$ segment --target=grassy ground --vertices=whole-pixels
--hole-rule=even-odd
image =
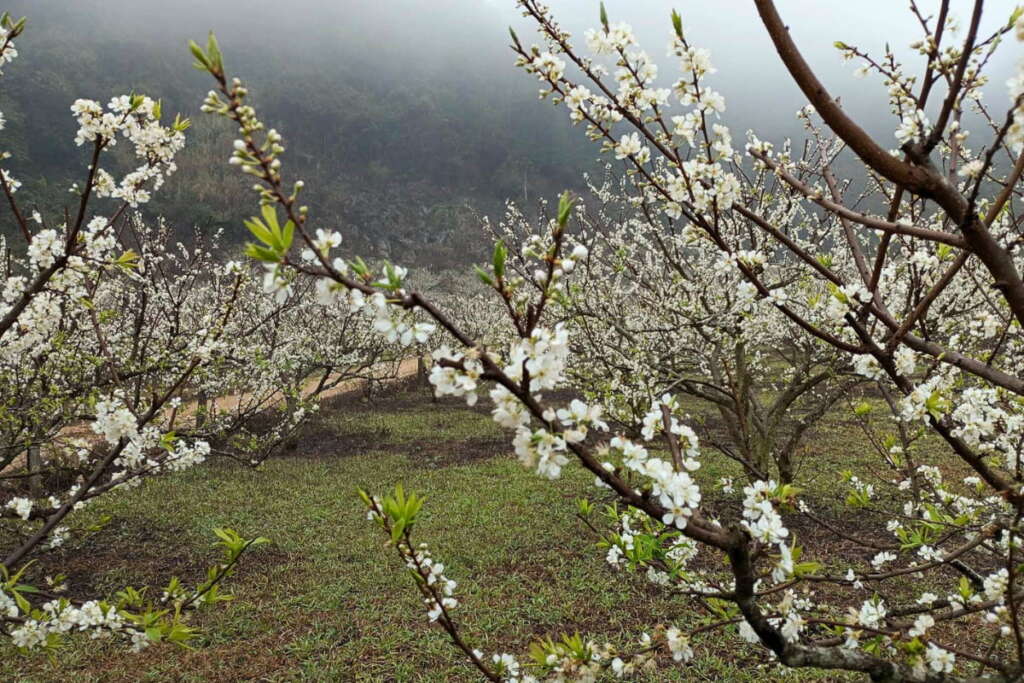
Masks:
[[[237,600],[195,615],[203,634],[192,651],[161,645],[135,655],[101,641],[79,640],[52,660],[22,657],[0,645],[0,680],[57,681],[122,681],[345,680],[418,681],[477,680],[439,628],[429,626],[411,582],[364,513],[354,491],[359,485],[383,492],[399,482],[429,498],[417,537],[428,543],[459,584],[459,617],[471,642],[485,650],[523,653],[536,637],[576,631],[618,643],[661,620],[694,626],[699,618],[685,602],[653,593],[641,580],[611,571],[574,515],[576,498],[595,494],[590,477],[573,468],[554,484],[523,470],[509,455],[508,441],[484,413],[453,403],[434,405],[420,392],[401,391],[370,406],[348,397],[318,416],[294,449],[255,472],[223,460],[102,500],[83,514],[94,520],[109,515],[109,522],[72,555],[43,558],[68,568],[74,591],[108,593],[126,585],[163,584],[173,573],[195,581],[212,558],[210,529],[226,525],[247,536],[267,535],[274,543],[253,551],[229,586]],[[658,681],[840,680],[804,672],[796,674],[772,668],[763,652],[743,644],[736,635],[718,633],[694,644],[699,657],[685,669],[659,671]],[[844,465],[822,457],[808,474],[819,477]],[[708,461],[706,477],[735,473],[730,465]]]

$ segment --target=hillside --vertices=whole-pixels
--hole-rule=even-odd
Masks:
[[[291,8],[288,17],[300,18],[316,11],[323,20],[310,28],[291,27],[271,3],[248,3],[244,21],[228,11],[233,3],[182,14],[144,2],[121,6],[96,0],[42,4],[19,0],[7,4],[13,15],[29,14],[31,27],[19,41],[20,63],[6,75],[0,106],[8,120],[5,143],[15,153],[9,167],[22,182],[26,204],[59,211],[70,184],[87,159],[73,144],[74,124],[67,107],[78,97],[102,100],[131,90],[163,98],[165,113],[180,112],[194,120],[177,173],[146,212],[165,217],[180,235],[223,228],[236,233],[248,207],[248,183],[225,164],[233,132],[198,112],[208,84],[191,69],[185,41],[216,28],[238,74],[245,75],[265,116],[285,134],[289,176],[306,180],[308,199],[327,226],[341,228],[353,245],[377,255],[438,264],[465,256],[451,245],[454,235],[476,228],[477,215],[499,213],[506,198],[527,199],[580,185],[579,172],[595,155],[559,112],[537,105],[535,83],[511,66],[511,57],[498,40],[463,41],[447,51],[405,40],[406,53],[387,52],[370,44],[342,17],[325,16],[323,7]],[[245,29],[272,23],[279,36],[265,44],[253,45],[241,38]],[[470,3],[447,3],[450,12],[464,14]]]

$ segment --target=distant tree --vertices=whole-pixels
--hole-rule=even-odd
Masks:
[[[798,327],[772,306],[758,305],[755,289],[747,284],[733,262],[738,258],[755,267],[779,290],[775,297],[802,297],[798,264],[767,263],[766,253],[748,249],[726,258],[692,230],[680,229],[670,221],[618,200],[624,189],[608,181],[593,189],[594,203],[578,214],[580,237],[590,252],[574,274],[568,295],[549,309],[548,322],[564,321],[570,333],[575,361],[567,368],[569,385],[583,388],[587,399],[599,403],[606,418],[637,437],[652,426],[643,422],[652,402],[660,398],[687,399],[710,410],[719,419],[704,416],[697,430],[720,452],[739,463],[750,480],[774,479],[791,484],[798,468],[802,467],[805,435],[861,379],[854,374],[848,360],[823,341],[801,335]],[[510,249],[509,268],[529,279],[530,262],[519,257],[536,227],[513,205],[495,233]],[[797,203],[783,201],[773,208],[775,223],[789,223],[820,245],[828,237]],[[741,221],[722,228],[738,235],[744,228]]]

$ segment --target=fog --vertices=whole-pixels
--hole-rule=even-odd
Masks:
[[[285,4],[276,0],[79,0],[41,3],[22,0],[8,3],[13,13],[34,15],[37,22],[54,22],[100,31],[100,35],[80,36],[85,41],[99,37],[127,50],[149,49],[186,64],[185,41],[215,30],[230,58],[234,53],[252,72],[244,75],[256,80],[280,77],[269,70],[284,60],[290,74],[305,69],[343,70],[367,79],[431,79],[448,82],[485,79],[518,85],[516,92],[528,97],[527,77],[512,67],[507,30],[510,25],[528,42],[535,34],[532,23],[522,17],[513,0],[293,0]],[[753,3],[746,0],[607,0],[606,5],[611,20],[631,23],[643,48],[663,62],[666,84],[673,72],[664,54],[670,32],[669,12],[674,8],[681,12],[690,42],[709,48],[718,71],[708,82],[728,98],[727,120],[739,130],[754,126],[763,135],[793,130],[792,113],[805,101],[785,72],[757,16]],[[877,79],[856,80],[850,75],[855,65],[842,63],[833,44],[837,39],[880,55],[887,40],[912,69],[920,66],[921,58],[906,47],[922,33],[906,2],[891,0],[779,0],[777,5],[802,51],[832,93],[843,98],[844,106],[878,132],[890,132],[896,125],[885,116],[884,89]],[[599,23],[595,0],[552,0],[549,4],[565,28],[580,39],[584,30]],[[1013,69],[1013,47],[1001,49],[989,67],[991,98],[1005,97],[1004,83]],[[1004,22],[1016,3],[1009,0],[991,0],[986,5],[981,34]],[[971,4],[968,0],[954,0],[951,13],[966,25]],[[925,13],[938,3],[920,2]],[[30,49],[34,41],[30,32],[23,41]]]
[[[710,49],[717,73],[708,79],[709,85],[725,94],[728,108],[724,118],[737,130],[755,128],[761,137],[772,138],[798,133],[793,121],[795,111],[807,101],[790,79],[760,21],[753,3],[748,0],[679,0],[675,2],[610,0],[605,3],[611,21],[624,20],[632,25],[643,47],[653,56],[663,56],[672,30],[668,15],[674,7],[681,14],[688,42]],[[909,73],[919,73],[924,59],[908,47],[922,36],[920,25],[903,0],[777,0],[776,6],[804,56],[830,92],[885,145],[896,146],[891,134],[898,124],[888,113],[885,87],[875,75],[862,80],[852,77],[856,63],[843,63],[833,43],[840,40],[880,58],[888,42]],[[586,0],[555,0],[551,4],[567,29],[580,38],[585,29],[598,25],[597,3]],[[1013,44],[1004,46],[986,69],[992,81],[985,94],[1001,105],[1007,102],[1005,82],[1011,75],[1018,52]],[[987,1],[980,32],[981,36],[1004,24],[1017,3],[1006,0]],[[973,3],[968,0],[952,0],[950,14],[961,20],[963,28],[953,38],[963,40]],[[938,2],[918,2],[926,16],[937,11]],[[503,0],[485,0],[491,7],[505,7]],[[520,20],[516,25],[528,30],[529,24]],[[667,57],[660,60],[668,68]]]
[[[215,31],[227,56],[228,70],[245,78],[267,118],[291,139],[290,160],[304,178],[315,178],[332,217],[359,230],[390,234],[412,219],[418,231],[436,229],[400,212],[389,218],[375,215],[373,207],[383,201],[412,204],[421,213],[462,202],[493,214],[507,196],[522,199],[572,186],[598,155],[579,129],[571,129],[565,113],[537,100],[537,81],[514,67],[507,29],[512,26],[526,44],[537,40],[532,23],[522,17],[513,0],[294,0],[286,4],[276,0],[15,0],[6,5],[13,14],[30,16],[29,31],[18,41],[22,56],[0,84],[0,108],[12,123],[4,141],[26,131],[11,166],[25,177],[53,175],[66,166],[73,125],[65,107],[74,96],[101,99],[130,89],[165,98],[167,109],[184,112],[198,120],[192,138],[209,151],[178,184],[178,205],[158,204],[156,208],[186,223],[227,226],[240,212],[227,184],[208,203],[221,205],[204,213],[190,210],[206,201],[193,198],[203,166],[224,161],[226,127],[217,128],[197,111],[210,78],[191,69],[185,42]],[[706,82],[726,97],[725,119],[739,141],[748,127],[771,141],[802,134],[794,113],[806,100],[787,76],[749,0],[607,0],[609,19],[632,24],[644,49],[662,66],[661,85],[668,87],[677,75],[665,54],[671,30],[669,14],[673,6],[681,13],[690,43],[709,48],[717,71]],[[828,89],[884,146],[895,147],[896,120],[888,112],[884,86],[877,77],[853,78],[854,63],[843,63],[832,43],[840,40],[881,56],[887,40],[912,73],[920,70],[922,58],[906,47],[922,34],[906,3],[889,0],[777,0],[777,6],[805,56]],[[598,3],[592,0],[551,0],[550,4],[561,24],[582,44],[583,30],[598,25]],[[1005,84],[1019,55],[1008,44],[987,67],[986,101],[1003,108],[1007,100]],[[1015,3],[991,0],[985,6],[982,35],[1006,21]],[[970,7],[968,0],[953,0],[951,13],[966,24]],[[53,193],[52,182],[26,184],[45,203]],[[919,2],[927,15],[938,3]]]

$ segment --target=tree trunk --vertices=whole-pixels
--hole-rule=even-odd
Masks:
[[[781,484],[792,484],[795,475],[792,454],[788,452],[781,452],[776,455],[775,460],[777,467],[777,473]]]
[[[43,488],[42,473],[43,464],[39,445],[31,445],[27,451],[27,469],[30,474],[29,481],[30,490],[33,497],[41,497]]]
[[[197,397],[197,403],[195,423],[197,429],[201,429],[207,422],[209,407],[208,408],[209,398],[205,392],[201,391]]]

